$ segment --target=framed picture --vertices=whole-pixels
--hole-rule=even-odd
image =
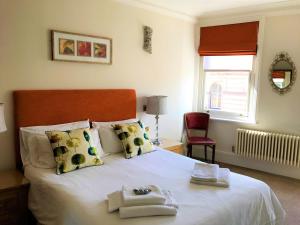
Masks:
[[[52,44],[52,60],[66,61],[77,62],[98,63],[107,64],[112,64],[112,39],[98,36],[88,35],[59,31],[55,30],[51,30]]]

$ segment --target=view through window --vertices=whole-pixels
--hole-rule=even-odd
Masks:
[[[203,66],[205,74],[205,78],[204,109],[209,111],[233,113],[242,116],[248,116],[249,109],[250,87],[250,77],[252,69],[253,63],[253,56],[205,56]]]

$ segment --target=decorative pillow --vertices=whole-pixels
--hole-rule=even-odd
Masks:
[[[125,154],[126,159],[149,152],[153,151],[153,146],[150,140],[148,131],[146,129],[141,121],[137,121],[139,122],[124,124],[118,124],[113,126],[113,128],[119,139],[121,140],[122,144]]]
[[[106,154],[121,152],[123,151],[122,143],[120,141],[116,135],[112,127],[112,125],[120,124],[137,122],[137,119],[129,119],[127,120],[118,121],[104,122],[92,122],[92,127],[98,129],[101,143],[103,150]]]
[[[53,125],[40,126],[24,127],[20,128],[20,149],[23,165],[26,166],[31,164],[35,167],[42,168],[54,168],[56,165],[53,155],[53,152],[49,143],[49,141],[45,133],[45,131],[59,130],[60,131],[70,130],[82,128],[89,128],[90,124],[89,125],[89,120],[80,121],[69,123]]]
[[[77,169],[86,167],[90,166],[99,165],[103,164],[103,163],[99,156],[98,150],[94,142],[90,128],[85,128],[81,129],[62,131],[47,131],[45,132],[51,144],[53,151],[56,163],[57,164],[56,169],[57,174],[69,172]]]

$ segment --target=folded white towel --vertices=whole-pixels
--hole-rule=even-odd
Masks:
[[[162,191],[158,186],[154,185],[150,185],[146,187],[152,190],[151,191],[151,192],[145,195],[136,195],[133,190],[135,188],[129,188],[128,186],[124,186],[122,187],[122,191],[117,191],[110,194],[108,194],[108,212],[112,212],[119,209],[120,207],[125,206],[156,205],[163,205],[170,196],[167,196],[168,193]]]
[[[201,181],[205,181],[216,182],[218,178],[219,174],[219,165],[217,164],[198,163],[197,163],[196,161],[192,174],[192,178]]]
[[[142,217],[147,216],[169,216],[173,215],[173,216],[177,214],[178,206],[178,205],[171,192],[166,190],[162,190],[162,194],[165,196],[166,200],[164,204],[162,205],[149,205],[139,206],[121,207],[119,208],[120,218]]]
[[[229,187],[230,183],[230,170],[226,168],[220,168],[219,171],[219,175],[217,181],[214,182],[210,181],[204,181],[197,179],[191,178],[191,181],[189,182],[202,185],[216,186],[219,187]]]
[[[107,195],[108,201],[108,212],[110,212],[110,213],[115,211],[119,209],[123,204],[122,194],[121,191],[116,191],[112,193]]]
[[[142,205],[141,207],[135,206],[127,206],[127,208],[124,204],[122,195],[122,191],[117,191],[112,193],[107,196],[108,198],[108,212],[113,212],[119,209],[120,209],[120,213],[123,212],[122,214],[126,219],[126,215],[130,216],[130,217],[154,215],[175,215],[177,211],[178,207],[177,203],[173,196],[171,192],[166,190],[162,190],[161,192],[165,200],[164,204],[148,205]],[[144,212],[148,210],[149,208],[149,212]],[[141,215],[139,215],[139,212],[141,212]],[[161,212],[160,214],[160,210],[162,210]],[[126,209],[129,208],[128,210]]]
[[[166,206],[173,207],[177,209],[178,209],[178,205],[174,197],[173,196],[172,192],[168,190],[162,190],[162,194],[165,196],[166,200],[164,204]]]
[[[163,205],[149,205],[145,206],[137,206],[125,207],[121,207],[119,210],[120,214],[120,218],[129,218],[136,217],[155,216],[159,216],[176,215],[177,213],[177,208],[169,206]]]
[[[131,206],[150,205],[161,205],[165,203],[166,199],[166,198],[159,187],[155,185],[148,185],[143,188],[147,188],[151,190],[152,191],[145,195],[136,195],[133,190],[134,189],[136,188],[125,186],[122,187],[122,191],[123,203],[124,206]]]

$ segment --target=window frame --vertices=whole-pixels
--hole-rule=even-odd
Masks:
[[[200,107],[201,107],[200,111],[203,111],[209,113],[211,117],[211,119],[215,120],[228,121],[238,122],[251,123],[256,123],[255,113],[256,109],[256,75],[255,71],[257,67],[257,56],[253,56],[252,66],[252,70],[228,70],[212,69],[204,70],[204,57],[200,57],[200,76],[202,73],[202,89],[200,86],[200,93],[199,91],[200,99]],[[205,92],[206,72],[219,72],[217,71],[226,72],[249,72],[248,101],[248,111],[247,115],[243,115],[238,113],[230,112],[223,111],[214,109],[209,109],[209,110],[205,108]]]

